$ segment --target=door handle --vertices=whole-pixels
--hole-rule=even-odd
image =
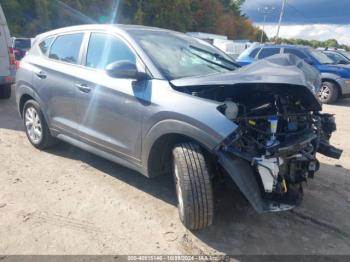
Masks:
[[[41,71],[36,73],[35,73],[37,77],[39,77],[41,79],[46,79],[47,78],[47,74],[46,76],[45,72]]]
[[[76,84],[76,87],[81,91],[85,93],[87,93],[91,92],[91,87],[87,86],[89,85],[83,84]]]

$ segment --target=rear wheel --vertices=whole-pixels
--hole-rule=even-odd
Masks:
[[[55,144],[56,140],[51,134],[48,127],[39,105],[36,101],[32,100],[28,100],[24,105],[23,114],[23,118],[25,130],[28,138],[32,145],[37,148],[42,150],[51,146]]]
[[[326,81],[325,80],[322,84],[322,85],[319,92],[319,98],[321,102],[327,104],[331,104],[335,102],[338,98],[339,94],[339,91],[337,87],[334,83]]]
[[[200,146],[191,142],[178,144],[173,150],[173,171],[178,202],[179,215],[182,222],[188,229],[195,230],[202,229],[212,224],[213,216],[213,195],[209,169]]]
[[[9,84],[4,85],[0,86],[0,98],[3,99],[9,99],[11,96],[11,85]]]

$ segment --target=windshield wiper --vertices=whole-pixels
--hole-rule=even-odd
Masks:
[[[191,54],[194,55],[199,58],[203,60],[204,61],[209,63],[220,67],[231,71],[234,70],[231,67],[223,65],[224,64],[217,63],[209,59],[207,59],[198,54],[195,53],[188,49],[184,49],[187,51]]]
[[[230,67],[231,68],[225,67],[228,69],[233,70],[237,68],[239,66],[232,61],[224,57],[218,53],[213,53],[201,48],[194,46],[190,45],[189,47],[194,50],[208,54],[216,58],[233,66],[234,66],[234,68]],[[209,61],[217,64],[216,62],[209,59],[208,59],[201,57],[202,58]],[[201,56],[192,52],[190,53],[194,54],[199,56]],[[220,64],[218,65],[222,66],[224,65]]]

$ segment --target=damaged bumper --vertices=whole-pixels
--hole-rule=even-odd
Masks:
[[[329,144],[329,140],[332,134],[336,129],[335,121],[333,116],[328,114],[320,114],[318,113],[312,116],[314,122],[310,131],[287,139],[282,143],[268,144],[265,149],[266,153],[261,156],[255,156],[237,147],[237,143],[241,138],[242,134],[235,133],[225,140],[217,152],[218,159],[221,166],[232,179],[252,206],[258,213],[269,212],[284,211],[289,210],[295,207],[301,202],[303,194],[302,185],[308,178],[313,178],[320,166],[316,156],[317,152],[333,158],[339,159],[343,151],[336,148]]]

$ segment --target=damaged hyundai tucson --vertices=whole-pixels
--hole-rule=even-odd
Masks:
[[[302,184],[314,176],[321,166],[316,157],[317,152],[338,160],[343,151],[330,145],[331,136],[336,129],[334,114],[321,113],[322,107],[316,95],[321,83],[318,72],[302,60],[292,55],[276,55],[241,69],[229,56],[207,43],[176,32],[162,29],[127,25],[87,25],[60,29],[39,35],[35,40],[32,48],[21,62],[16,81],[16,96],[19,112],[23,120],[26,133],[31,144],[39,149],[44,149],[62,140],[137,171],[148,177],[172,173],[174,178],[180,219],[187,228],[194,230],[205,228],[212,223],[214,214],[212,182],[215,178],[224,176],[230,179],[258,213],[290,210],[300,204],[303,196]]]

